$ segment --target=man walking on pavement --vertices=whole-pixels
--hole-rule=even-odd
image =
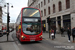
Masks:
[[[72,30],[72,32],[73,42],[75,42],[75,26]]]
[[[68,28],[67,30],[68,40],[69,38],[68,42],[70,42],[71,31],[69,27]]]
[[[54,29],[54,38],[55,40],[56,29]]]
[[[61,36],[65,37],[64,32],[65,31],[63,26],[61,29]]]

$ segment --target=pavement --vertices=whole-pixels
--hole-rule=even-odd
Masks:
[[[75,42],[74,44],[72,41],[73,40],[71,35],[71,42],[68,42],[68,38],[67,34],[64,34],[65,36],[66,37],[62,37],[61,34],[55,34],[55,39],[53,40],[51,40],[51,35],[49,39],[49,33],[43,33],[43,38],[47,40],[50,40],[50,42],[59,44],[63,45],[62,44],[73,46],[75,46]]]
[[[17,45],[12,37],[13,32],[11,32],[9,36],[9,39],[7,43],[7,36],[5,35],[2,37],[0,37],[0,50],[20,50],[20,49]],[[55,34],[56,38],[53,40],[51,40],[51,36],[49,39],[49,33],[43,33],[43,40],[47,40],[47,41],[58,44],[63,45],[63,44],[66,45],[72,46],[74,48],[75,47],[75,43],[72,43],[72,35],[71,38],[71,42],[68,42],[68,37],[66,33],[65,37],[61,37],[61,34]]]
[[[7,36],[5,35],[2,37],[0,37],[0,50],[19,50],[19,48],[16,44],[12,37],[12,31],[9,36],[8,42],[7,40]]]

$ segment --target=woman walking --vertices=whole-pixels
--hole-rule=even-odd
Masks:
[[[52,40],[54,40],[54,30],[52,28],[51,31]]]

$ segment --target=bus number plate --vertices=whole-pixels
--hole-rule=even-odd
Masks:
[[[34,40],[29,40],[32,41],[36,41]]]

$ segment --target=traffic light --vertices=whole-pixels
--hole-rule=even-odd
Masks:
[[[8,16],[8,22],[10,22],[10,16]]]
[[[47,20],[48,25],[50,25],[51,21],[50,17],[48,17]]]

